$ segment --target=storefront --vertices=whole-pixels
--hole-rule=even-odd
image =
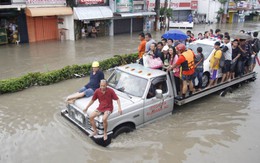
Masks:
[[[29,38],[29,42],[35,42],[51,40],[72,40],[75,38],[71,37],[71,32],[73,35],[73,19],[72,15],[73,13],[71,8],[69,7],[65,7],[66,2],[67,1],[63,0],[52,1],[52,3],[56,3],[57,5],[62,3],[63,5],[64,6],[50,7],[33,7],[35,5],[44,4],[42,3],[46,4],[51,3],[47,0],[34,0],[32,1],[28,0],[27,4],[30,3],[32,7],[27,7],[25,10],[27,23],[28,34]]]
[[[7,44],[24,43],[28,42],[28,37],[27,32],[26,21],[25,17],[24,10],[25,5],[16,5],[11,4],[11,0],[10,2],[6,0],[7,1],[1,1],[0,6],[1,6],[0,11],[0,44]],[[7,5],[10,4],[12,5]]]
[[[117,34],[128,33],[144,31],[149,31],[153,30],[153,26],[155,18],[154,19],[155,12],[148,11],[146,10],[145,1],[135,0],[116,0],[114,4],[112,2],[112,5],[116,7],[114,7],[114,11],[113,30],[113,34]]]
[[[74,13],[75,33],[75,40],[83,39],[85,38],[92,37],[93,35],[93,30],[95,29],[97,33],[96,35],[97,37],[104,36],[108,36],[112,17],[113,17],[113,14],[111,10],[108,6],[94,6],[90,7],[74,7],[73,9]]]
[[[188,20],[190,15],[192,15],[196,12],[193,11],[197,11],[198,7],[198,0],[179,0],[170,3],[170,8],[174,9],[173,10],[173,16],[174,22],[188,22],[191,20]]]

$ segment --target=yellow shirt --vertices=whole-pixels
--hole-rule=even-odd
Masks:
[[[210,68],[216,70],[220,69],[219,68],[219,62],[222,55],[222,51],[220,50],[215,51],[217,50],[215,50],[213,55],[212,56],[210,60]],[[213,67],[215,60],[216,59],[218,59],[218,63]]]

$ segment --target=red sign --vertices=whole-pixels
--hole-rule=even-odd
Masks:
[[[105,4],[106,0],[80,0],[78,1],[80,5],[81,4],[92,5],[95,4]]]
[[[179,5],[179,7],[190,7],[190,4],[192,3],[186,2],[180,2]]]
[[[191,1],[191,9],[193,10],[197,10],[198,8],[198,1]]]

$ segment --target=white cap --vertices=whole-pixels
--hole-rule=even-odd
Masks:
[[[168,45],[165,45],[162,49],[162,51],[168,51],[169,49]]]

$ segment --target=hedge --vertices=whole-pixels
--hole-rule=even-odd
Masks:
[[[0,94],[16,92],[30,87],[36,85],[41,85],[39,86],[47,85],[59,82],[65,80],[69,79],[74,78],[75,74],[79,74],[83,76],[89,75],[89,73],[91,69],[91,64],[84,64],[82,65],[77,65],[67,66],[59,70],[55,70],[47,72],[39,73],[41,72],[29,73],[26,75],[16,78],[1,80],[0,81]],[[135,62],[138,56],[137,54],[126,54],[124,55],[116,55],[112,58],[107,59],[99,62],[100,63],[100,67],[102,70],[106,70],[113,67],[129,63],[131,63]]]

